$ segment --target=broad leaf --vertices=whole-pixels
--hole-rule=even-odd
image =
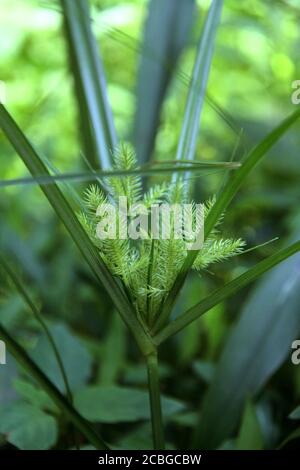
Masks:
[[[51,448],[56,442],[58,433],[56,421],[53,417],[36,408],[31,405],[23,403],[15,403],[10,407],[0,410],[0,432],[5,434],[7,441],[22,450],[43,450]]]
[[[81,414],[89,420],[93,422],[109,423],[122,422],[133,422],[143,420],[148,420],[150,417],[150,409],[148,392],[132,388],[113,386],[90,386],[79,391],[75,394],[74,401],[76,407]],[[162,406],[164,415],[167,416],[180,412],[184,409],[184,405],[177,400],[164,397],[162,399]],[[98,405],[95,407],[95,402]]]

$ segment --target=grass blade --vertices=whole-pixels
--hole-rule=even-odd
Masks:
[[[178,58],[187,40],[190,27],[193,21],[195,6],[195,0],[163,0],[151,0],[149,4],[148,16],[144,30],[144,42],[142,46],[137,88],[137,109],[135,119],[135,129],[134,133],[137,152],[140,163],[148,162],[152,152],[160,115],[161,107],[169,84],[173,76]],[[160,60],[151,60],[146,52],[149,48]]]
[[[9,350],[16,360],[30,376],[36,380],[37,382],[74,425],[88,440],[96,449],[103,450],[107,450],[109,449],[107,445],[91,426],[73,407],[69,402],[51,382],[38,366],[33,362],[22,347],[15,341],[0,323],[0,337],[3,339]]]
[[[195,154],[197,137],[199,130],[199,122],[204,101],[210,67],[212,59],[215,37],[221,14],[223,4],[223,0],[213,0],[207,16],[200,42],[199,43],[192,79],[189,91],[181,133],[176,156],[177,159],[184,159],[193,160]]]
[[[220,216],[226,209],[242,185],[249,173],[288,130],[300,116],[300,110],[297,110],[287,118],[261,141],[245,158],[242,162],[242,166],[233,174],[232,174],[222,192],[206,219],[204,228],[205,238],[207,237],[215,225]],[[197,256],[198,250],[189,252],[180,272],[176,279],[174,284],[165,303],[163,312],[158,321],[155,328],[155,332],[159,331],[159,328],[164,325],[169,317],[173,305],[191,267]]]
[[[52,206],[56,213],[63,223],[97,278],[103,285],[123,319],[133,334],[140,348],[145,354],[152,351],[153,347],[151,338],[138,321],[124,292],[99,256],[97,251],[65,198],[58,187],[54,184],[46,186],[41,185],[42,190]],[[0,126],[11,143],[33,176],[38,176],[42,175],[49,176],[49,172],[43,162],[3,105],[0,104]]]
[[[264,273],[291,256],[300,251],[300,240],[287,248],[281,250],[258,263],[252,268],[228,283],[224,286],[218,289],[170,323],[157,334],[154,338],[154,340],[157,345],[174,335],[191,323],[207,312],[216,305],[234,294],[247,285],[252,282]]]
[[[165,164],[161,161],[159,165],[154,162],[150,165],[144,166],[139,169],[133,170],[106,170],[108,171],[96,170],[79,172],[61,173],[56,171],[54,175],[29,177],[0,180],[0,188],[21,185],[46,185],[53,184],[56,182],[74,182],[78,183],[83,182],[89,182],[97,180],[100,178],[121,177],[119,178],[135,175],[139,175],[143,176],[150,175],[154,176],[156,175],[188,172],[201,175],[204,170],[220,170],[237,169],[240,165],[239,163],[223,162],[190,162],[186,164],[177,162],[177,164]],[[76,200],[78,196],[72,192],[73,199]],[[67,187],[67,188],[70,193],[71,188]]]
[[[86,0],[60,0],[63,11],[65,28],[68,45],[77,94],[79,111],[82,113],[82,120],[85,120],[85,127],[82,129],[85,134],[85,149],[88,153],[91,163],[94,163],[95,157],[90,153],[95,150],[99,167],[108,169],[111,165],[110,158],[110,152],[116,144],[116,138],[113,120],[108,101],[104,72],[97,48],[97,44],[93,35],[91,28],[88,4]],[[92,136],[93,145],[87,143]]]

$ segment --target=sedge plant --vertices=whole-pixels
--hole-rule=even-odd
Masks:
[[[126,239],[99,239],[96,235],[96,229],[99,219],[96,208],[108,200],[117,205],[118,197],[125,197],[133,204],[143,202],[148,208],[152,204],[192,202],[189,190],[179,172],[178,163],[188,161],[190,165],[187,171],[192,171],[192,163],[195,157],[200,117],[205,97],[215,38],[223,4],[222,0],[212,0],[199,42],[176,154],[177,163],[172,164],[172,178],[143,192],[139,173],[143,172],[131,147],[126,145],[117,145],[117,137],[108,99],[103,68],[97,49],[97,44],[92,32],[87,0],[60,0],[71,68],[74,80],[82,134],[82,145],[91,168],[89,178],[94,181],[100,179],[101,184],[94,184],[88,187],[83,198],[83,208],[80,213],[74,211],[68,199],[57,183],[57,180],[70,179],[70,175],[53,175],[42,158],[29,141],[5,107],[0,104],[0,127],[32,175],[32,182],[39,184],[44,194],[69,233],[99,283],[103,286],[121,317],[127,326],[146,361],[154,448],[163,449],[165,445],[159,379],[158,351],[161,344],[214,307],[276,265],[300,250],[300,241],[278,251],[198,302],[187,311],[172,319],[171,315],[178,296],[191,269],[204,270],[212,263],[224,260],[241,252],[245,242],[239,238],[221,238],[220,224],[228,207],[249,174],[268,152],[298,119],[300,115],[299,109],[285,119],[244,157],[239,168],[231,172],[225,185],[217,196],[204,204],[204,243],[200,250],[186,250],[185,240],[172,238],[161,240],[152,239],[150,235],[136,242]],[[107,449],[108,445],[78,413],[67,398],[63,396],[1,324],[0,333],[18,362],[40,385],[85,437],[98,449]],[[111,149],[115,149],[112,162]]]

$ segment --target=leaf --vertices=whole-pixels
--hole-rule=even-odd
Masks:
[[[300,116],[300,110],[297,110],[287,118],[261,141],[244,159],[240,168],[230,177],[221,194],[217,199],[211,210],[210,210],[205,222],[204,229],[205,239],[210,234],[220,217],[226,210],[228,206],[244,182],[246,178],[251,171],[274,145],[281,138]],[[190,250],[177,277],[171,290],[165,302],[163,310],[159,320],[155,326],[156,333],[164,323],[165,324],[170,315],[172,308],[183,285],[187,275],[193,264],[198,254],[199,250]]]
[[[111,319],[110,327],[104,342],[101,358],[99,381],[102,385],[110,385],[115,382],[121,370],[124,366],[124,359],[126,356],[126,339],[124,326],[118,316],[114,314]]]
[[[291,245],[287,248],[281,250],[258,263],[252,268],[228,283],[213,292],[201,301],[192,307],[187,311],[172,321],[154,337],[154,342],[158,345],[164,341],[169,337],[174,335],[217,305],[238,291],[278,264],[300,251],[300,241]]]
[[[281,365],[290,352],[291,344],[300,329],[299,304],[300,300],[300,255],[297,254],[284,262],[264,278],[253,292],[242,311],[241,316],[226,344],[225,348],[218,363],[214,379],[205,398],[195,442],[203,448],[215,448],[225,439],[230,436],[237,424],[247,396],[254,396]]]
[[[0,432],[6,434],[7,441],[22,450],[42,450],[51,448],[56,442],[58,433],[56,421],[53,417],[36,408],[31,405],[23,403],[17,403],[5,409],[0,410]]]
[[[132,388],[113,386],[89,386],[77,392],[74,397],[75,406],[82,415],[87,419],[93,422],[107,423],[126,422],[132,422],[150,419],[150,409],[148,392]],[[162,402],[163,412],[166,417],[184,410],[184,405],[177,400],[163,397]],[[97,405],[95,408],[95,402]]]
[[[263,443],[263,437],[261,428],[258,419],[254,405],[248,400],[245,407],[241,425],[238,436],[237,440],[236,445],[237,450],[262,450],[264,446]]]
[[[83,385],[87,380],[91,373],[92,360],[88,352],[76,337],[71,332],[67,326],[60,324],[56,324],[49,328],[54,340],[58,347],[66,372],[71,389],[75,389]],[[62,376],[56,360],[51,349],[48,339],[43,333],[38,340],[35,348],[30,355],[37,365],[43,369],[48,377],[61,391],[65,390]]]
[[[132,332],[141,350],[146,354],[152,352],[154,348],[152,344],[150,336],[146,333],[136,317],[123,290],[112,275],[100,257],[96,249],[85,231],[79,222],[74,212],[56,184],[49,186],[41,186],[41,188],[59,217],[67,229],[98,280],[102,283],[124,321]],[[25,136],[11,117],[2,104],[0,104],[0,126],[23,161],[33,176],[49,176],[48,170]]]
[[[300,420],[300,406],[299,406],[293,410],[289,415],[289,418],[293,420]]]
[[[14,380],[14,387],[17,393],[23,398],[36,408],[43,410],[50,410],[56,413],[58,409],[54,403],[47,394],[47,393],[37,387],[31,383],[25,380],[19,378]]]
[[[135,119],[135,129],[134,133],[137,153],[140,163],[146,163],[150,158],[159,122],[161,109],[168,86],[173,76],[179,55],[184,47],[193,21],[195,9],[195,0],[154,0],[150,0],[148,10],[148,16],[144,30],[144,39],[141,52],[137,88],[137,107]]]
[[[79,111],[82,117],[81,122],[84,126],[83,130],[84,136],[85,149],[91,164],[95,164],[95,158],[92,152],[96,151],[97,160],[98,165],[103,168],[110,168],[110,152],[116,144],[116,138],[113,120],[108,101],[107,92],[103,68],[98,51],[98,46],[91,30],[89,9],[87,0],[61,0],[61,4],[63,11],[66,36],[70,53],[72,70],[74,78],[77,95]],[[92,137],[92,143],[89,141]]]
[[[0,335],[4,340],[9,350],[16,360],[29,375],[38,383],[65,415],[86,437],[90,443],[100,450],[105,450],[109,449],[106,444],[90,425],[73,407],[69,402],[49,380],[39,367],[32,361],[26,352],[10,335],[4,327],[0,323]]]
[[[223,0],[212,0],[198,47],[196,60],[195,63],[186,106],[185,113],[176,156],[177,159],[182,159],[193,160],[195,154],[198,132],[199,134],[199,121],[204,101],[207,84],[213,53],[215,38],[220,19],[223,4]]]

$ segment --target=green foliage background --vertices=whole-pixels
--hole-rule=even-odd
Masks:
[[[300,337],[299,285],[299,255],[295,255],[255,284],[213,308],[208,314],[161,347],[161,375],[168,447],[275,448],[299,426],[299,414],[292,420],[287,418],[300,401],[300,367],[290,362],[292,340]],[[48,323],[64,359],[77,408],[99,428],[107,441],[121,448],[149,448],[151,444],[145,370],[135,347],[105,292],[100,289],[39,189],[33,185],[0,188],[0,247],[24,280]],[[295,0],[226,0],[219,30],[208,87],[209,94],[230,116],[230,127],[206,99],[202,115],[200,135],[197,145],[197,159],[203,161],[229,161],[233,156],[237,160],[296,107],[291,104],[292,82],[300,77],[299,49],[300,37],[300,9]],[[2,0],[0,8],[0,80],[6,83],[6,106],[43,156],[59,171],[75,171],[83,168],[72,80],[70,76],[59,8],[56,3],[33,0]],[[213,267],[200,275],[190,275],[174,315],[184,311],[210,292],[239,275],[264,257],[277,251],[289,241],[300,239],[299,126],[297,122],[249,178],[227,212],[224,227],[226,235],[245,239],[249,248],[279,236],[278,241]],[[152,82],[143,81],[143,87],[136,86],[139,67],[145,57],[155,64],[161,64],[162,25],[158,26],[151,48],[143,48],[143,33],[149,2],[138,0],[95,0],[91,2],[93,25],[104,65],[119,140],[134,141],[135,115],[138,100],[150,93]],[[17,366],[10,355],[7,365],[0,368],[0,440],[2,447],[39,448],[66,448],[72,446],[69,425],[61,414],[47,398]],[[175,157],[196,46],[209,1],[199,0],[175,72],[167,90],[153,152],[155,160],[169,160]],[[0,268],[0,319],[63,392],[60,374],[41,330]],[[1,132],[0,137],[0,180],[29,175]],[[210,197],[220,186],[225,173],[209,171],[195,181],[195,199],[200,202]],[[73,184],[74,191],[82,192],[83,185]],[[165,70],[170,66],[164,62],[161,67]],[[297,446],[294,439],[287,446]]]

